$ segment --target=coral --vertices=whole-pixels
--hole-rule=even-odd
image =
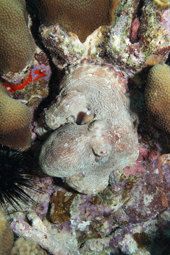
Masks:
[[[21,71],[32,61],[34,53],[35,48],[35,44],[28,27],[28,15],[26,11],[26,5],[24,0],[16,0],[11,2],[10,0],[0,0],[0,42],[1,40],[0,49],[0,74],[3,75],[9,72],[17,72]]]
[[[163,130],[167,132],[170,132],[170,83],[170,67],[165,64],[153,66],[150,71],[147,78],[147,82],[145,90],[145,97],[146,105],[148,112],[148,119],[150,124]]]
[[[39,245],[34,242],[31,242],[26,240],[22,237],[19,238],[15,241],[14,246],[11,251],[10,255],[31,255],[29,254],[38,255],[46,255],[47,253],[42,249],[41,249]]]
[[[119,0],[100,0],[100,2],[96,0],[85,0],[87,1],[73,0],[75,1],[69,0],[64,1],[58,0],[52,0],[49,5],[49,2],[45,0],[36,0],[36,4],[37,4],[42,22],[46,26],[54,25],[58,24],[62,26],[66,31],[71,32],[77,34],[81,41],[85,41],[86,37],[91,34],[94,30],[103,25],[111,25],[114,19],[114,12],[118,4]]]
[[[102,59],[109,62],[118,69],[130,76],[132,76],[143,69],[145,67],[154,63],[162,63],[167,59],[170,48],[169,10],[162,10],[156,7],[152,0],[145,1],[143,5],[137,0],[134,1],[130,0],[122,0],[119,4],[116,0],[117,9],[114,12],[114,20],[111,27],[105,27],[101,26],[90,35],[84,43],[81,43],[79,39],[73,34],[68,34],[60,25],[60,23],[52,25],[48,27],[44,26],[40,26],[40,32],[43,44],[51,53],[53,63],[58,67],[62,69],[71,64],[75,65],[75,64],[80,62],[84,58],[101,60]]]
[[[154,0],[154,2],[159,8],[164,9],[168,9],[170,6],[170,4],[168,0]]]
[[[54,234],[49,233],[47,228],[43,223],[39,217],[34,213],[29,213],[28,217],[31,222],[32,220],[32,226],[31,226],[26,222],[22,219],[14,219],[11,225],[12,230],[18,235],[27,239],[27,240],[36,242],[43,248],[49,252],[53,254],[70,255],[74,254],[78,255],[79,253],[76,251],[72,251],[63,244],[65,241],[66,242],[70,240],[63,239],[63,243],[59,241],[61,240],[57,239],[56,240]]]
[[[60,94],[51,106],[45,112],[45,119],[46,125],[52,129],[57,129],[46,141],[42,148],[40,156],[40,164],[44,172],[51,176],[62,177],[66,177],[66,181],[70,186],[79,191],[87,194],[96,193],[104,189],[108,183],[109,174],[114,170],[121,170],[126,166],[133,164],[138,156],[138,145],[136,131],[133,121],[136,122],[130,115],[128,108],[128,100],[124,94],[126,87],[126,80],[121,74],[116,72],[112,67],[107,65],[102,67],[94,64],[85,63],[70,70],[70,72],[65,78],[60,86]],[[89,110],[94,114],[94,118],[83,125],[82,120]],[[115,177],[117,182],[119,177]]]
[[[28,107],[25,105],[9,97],[7,90],[2,86],[4,85],[0,84],[0,121],[1,119],[0,128],[0,143],[7,146],[17,149],[22,149],[26,147],[30,146],[31,137],[30,128],[31,117],[31,113]]]
[[[9,255],[10,253],[10,251],[12,247],[14,238],[13,233],[10,228],[8,224],[4,214],[0,208],[0,255]]]
[[[157,5],[154,0],[116,0],[86,1],[36,0],[42,23],[40,27],[38,13],[34,8],[34,0],[30,0],[26,3],[32,7],[32,15],[34,38],[39,45],[43,45],[47,55],[36,46],[33,63],[30,68],[26,65],[20,74],[9,72],[2,77],[4,86],[10,91],[10,98],[2,86],[2,94],[12,103],[20,105],[19,101],[25,103],[31,110],[33,121],[31,132],[33,143],[28,152],[32,151],[39,161],[41,168],[37,166],[36,173],[44,175],[32,178],[31,185],[36,188],[30,189],[23,185],[23,191],[36,202],[27,204],[21,200],[17,200],[21,209],[15,212],[10,203],[4,201],[9,213],[6,217],[12,222],[11,227],[18,236],[26,239],[26,244],[23,238],[19,239],[17,248],[23,242],[20,252],[31,240],[32,248],[40,246],[51,254],[119,254],[148,255],[155,236],[159,237],[156,232],[160,230],[169,234],[170,174],[170,155],[163,151],[167,137],[163,138],[164,133],[159,129],[152,135],[148,128],[147,111],[144,102],[144,91],[146,79],[150,66],[165,62],[168,56],[170,48],[170,9],[163,8]],[[1,162],[2,168],[6,170],[5,177],[1,174],[1,179],[5,179],[4,186],[0,184],[1,194],[5,194],[11,203],[8,191],[4,188],[6,183],[13,188],[20,186],[22,180],[20,173],[26,178],[27,171],[24,167],[17,177],[16,166],[10,168],[11,162],[5,159],[6,163]],[[166,249],[162,248],[162,254],[168,252],[169,244]],[[18,6],[24,5],[23,0],[18,0]],[[149,119],[154,123],[148,109]],[[89,3],[91,5],[90,10],[86,10]],[[2,100],[2,110],[6,103]],[[11,5],[10,16],[13,9],[13,3]],[[160,218],[164,215],[166,223]],[[82,16],[76,21],[78,14]],[[101,18],[95,18],[99,13]],[[24,14],[27,20],[27,15],[23,9]],[[162,91],[160,87],[157,94]],[[161,2],[166,5],[166,0]],[[75,19],[69,20],[75,15]],[[25,24],[28,32],[27,24],[26,20]],[[6,177],[10,172],[10,178]],[[10,2],[6,1],[4,6]],[[14,40],[13,45],[16,40],[12,34]],[[16,108],[12,107],[14,113]],[[56,15],[56,20],[52,14]]]

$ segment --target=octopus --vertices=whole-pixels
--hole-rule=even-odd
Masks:
[[[87,194],[95,194],[107,187],[110,173],[114,171],[115,182],[118,181],[122,171],[125,166],[134,164],[138,156],[138,144],[136,124],[136,120],[130,112],[128,99],[125,95],[126,89],[126,79],[110,65],[101,66],[94,63],[89,64],[87,60],[79,65],[72,67],[61,83],[60,86],[60,92],[56,99],[52,104],[45,112],[45,124],[51,129],[55,130],[43,144],[40,156],[40,163],[41,167],[46,174],[57,177],[62,177],[68,185],[80,192]]]

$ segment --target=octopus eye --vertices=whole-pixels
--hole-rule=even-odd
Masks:
[[[92,120],[93,118],[94,120],[94,114],[91,110],[87,110],[87,111],[84,115],[82,119],[81,125],[82,124],[84,124]]]
[[[90,110],[85,111],[87,112],[80,112],[78,115],[76,123],[80,125],[86,124],[87,123],[94,119],[94,113]]]
[[[112,146],[109,144],[101,146],[94,146],[93,148],[93,152],[96,156],[103,157],[107,156],[111,151],[112,150]]]

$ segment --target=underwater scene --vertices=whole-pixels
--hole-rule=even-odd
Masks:
[[[170,255],[170,48],[170,0],[0,0],[0,255]]]

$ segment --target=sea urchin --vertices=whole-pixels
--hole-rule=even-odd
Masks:
[[[24,152],[18,152],[2,146],[1,148],[0,146],[0,205],[9,203],[15,208],[20,205],[19,201],[22,201],[23,203],[27,203],[31,200],[32,200],[28,194],[24,191],[24,188],[27,188],[34,189],[32,185],[31,184],[32,175],[29,173],[27,163],[26,156]]]

